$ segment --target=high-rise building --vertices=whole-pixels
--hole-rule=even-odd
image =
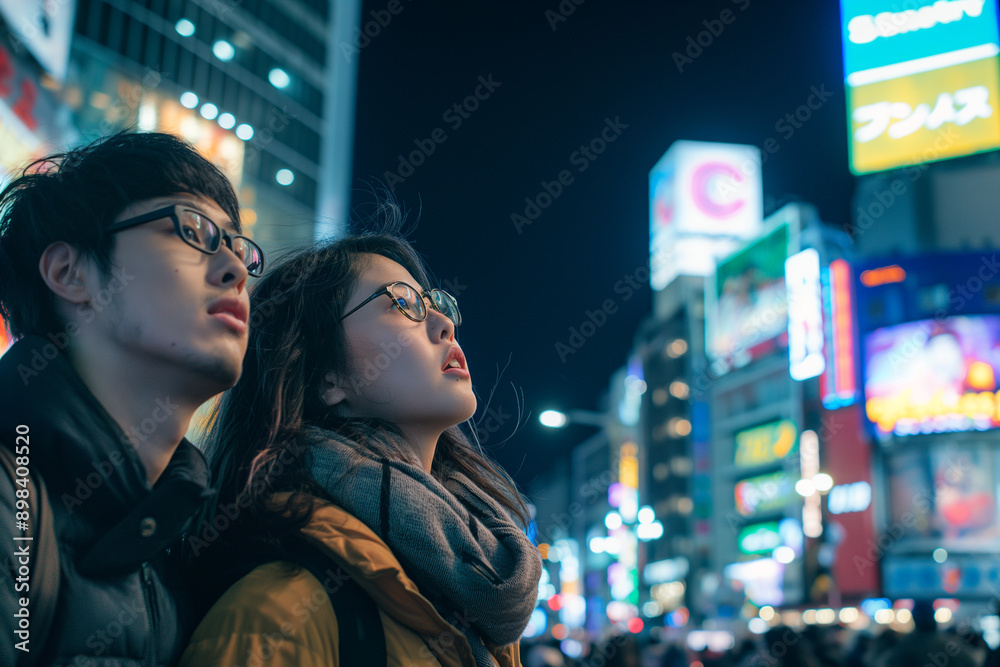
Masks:
[[[73,25],[67,60],[46,64],[47,48],[29,49],[46,72],[40,80],[72,111],[78,135],[63,137],[62,146],[85,142],[121,128],[174,132],[190,141],[225,171],[236,184],[244,211],[244,226],[269,250],[300,244],[336,232],[346,217],[349,193],[357,51],[349,47],[360,16],[358,0],[83,0],[58,4],[56,20],[28,13],[22,20],[4,10],[16,47],[61,21]]]

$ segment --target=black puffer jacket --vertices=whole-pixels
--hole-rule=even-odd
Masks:
[[[189,597],[167,553],[208,494],[208,471],[201,453],[186,440],[181,443],[156,485],[151,488],[134,447],[51,340],[26,336],[0,359],[0,445],[13,449],[18,424],[29,429],[30,467],[44,479],[54,514],[61,569],[60,595],[52,628],[44,647],[32,640],[31,651],[43,651],[44,664],[108,667],[175,664],[197,619],[190,618]],[[15,649],[15,612],[24,593],[16,591],[9,565],[13,562],[15,521],[10,479],[0,467],[0,580],[0,665],[15,665],[21,652]],[[167,395],[147,422],[137,424],[137,433],[148,432],[172,405]]]

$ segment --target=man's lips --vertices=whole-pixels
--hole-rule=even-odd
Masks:
[[[247,305],[240,300],[234,297],[228,297],[217,300],[211,304],[208,310],[208,314],[226,323],[231,328],[241,333],[246,331],[249,317],[249,309]]]

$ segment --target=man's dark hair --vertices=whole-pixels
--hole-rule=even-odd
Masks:
[[[190,144],[169,134],[124,132],[104,138],[86,146],[43,158],[32,163],[0,193],[0,311],[14,337],[55,332],[65,326],[56,309],[54,295],[42,279],[37,265],[43,252],[51,243],[62,241],[78,249],[83,256],[93,261],[107,280],[111,274],[115,236],[104,231],[127,206],[142,200],[185,193],[212,200],[229,216],[239,231],[239,205],[235,191],[226,176],[197,152]]]

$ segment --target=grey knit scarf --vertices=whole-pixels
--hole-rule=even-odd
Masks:
[[[502,506],[459,472],[453,470],[443,484],[426,472],[413,454],[400,461],[398,447],[373,437],[362,446],[330,430],[313,427],[306,431],[312,476],[338,504],[364,523],[384,540],[410,576],[443,617],[461,630],[470,642],[478,666],[495,665],[483,641],[500,647],[518,641],[536,604],[541,562],[538,550],[510,518]]]

